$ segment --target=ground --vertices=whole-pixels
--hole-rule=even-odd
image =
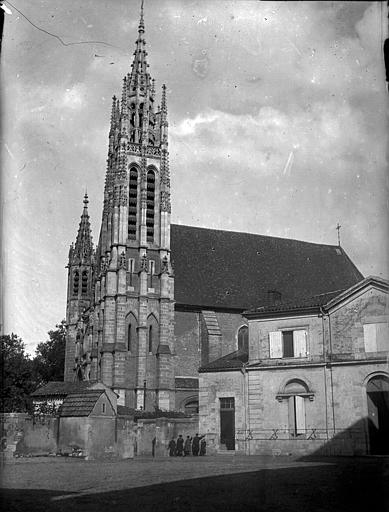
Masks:
[[[389,458],[331,458],[296,460],[277,457],[273,458],[222,455],[218,456],[156,459],[144,458],[115,462],[88,461],[72,458],[45,457],[13,460],[2,467],[2,511],[52,512],[81,510],[85,512],[135,511],[148,512],[236,511],[285,512],[351,512],[371,510],[378,511],[389,510]]]

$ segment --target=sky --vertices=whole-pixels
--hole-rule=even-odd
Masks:
[[[145,0],[145,32],[151,76],[155,78],[159,99],[163,82],[167,85],[170,163],[172,190],[172,223],[255,233],[336,245],[338,222],[342,246],[363,274],[388,277],[388,181],[386,155],[387,131],[387,96],[381,44],[386,36],[386,2],[285,2],[235,1]],[[65,316],[68,250],[76,235],[86,188],[94,240],[98,240],[101,219],[111,101],[113,95],[121,96],[122,78],[130,69],[139,18],[140,0],[13,0],[5,3],[12,14],[6,14],[2,55],[2,142],[1,146],[3,206],[4,333],[14,332],[21,337],[30,353]]]

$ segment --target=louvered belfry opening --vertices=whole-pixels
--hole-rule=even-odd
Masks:
[[[154,238],[154,218],[155,196],[155,175],[153,171],[148,171],[147,176],[147,205],[146,214],[147,236],[147,242],[153,242]]]
[[[82,294],[85,295],[87,294],[88,290],[88,271],[84,270],[82,273]]]
[[[79,273],[77,270],[74,272],[73,279],[73,293],[74,295],[78,295],[79,283]]]
[[[137,239],[136,238],[137,218],[137,210],[138,188],[138,173],[136,168],[131,168],[130,172],[129,183],[129,195],[128,218],[128,237],[133,240]]]

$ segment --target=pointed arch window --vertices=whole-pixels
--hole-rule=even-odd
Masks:
[[[82,273],[82,279],[81,283],[82,289],[82,294],[85,295],[87,294],[88,290],[88,271],[86,270],[85,269]]]
[[[131,313],[127,318],[127,350],[130,351],[134,351],[136,346],[137,328],[137,323],[134,315]]]
[[[153,344],[153,326],[151,325],[149,325],[148,336],[148,348],[149,352],[152,352]]]
[[[150,170],[147,174],[147,205],[146,214],[147,236],[147,242],[153,242],[154,238],[154,221],[155,211],[154,213],[155,205],[155,173]]]
[[[157,341],[158,323],[155,317],[151,314],[148,319],[147,326],[148,326],[147,333],[147,342],[148,352],[151,353],[156,350]]]
[[[79,274],[78,270],[76,270],[73,275],[73,294],[76,295],[78,294],[79,286]]]
[[[248,328],[247,326],[243,326],[239,328],[238,333],[238,349],[248,353],[249,347],[249,337]]]
[[[135,167],[131,167],[130,171],[129,184],[129,191],[128,214],[128,235],[129,239],[134,240],[136,239],[137,227],[137,215],[138,193],[138,172]]]

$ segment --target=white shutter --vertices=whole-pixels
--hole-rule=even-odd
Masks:
[[[270,354],[270,358],[282,358],[282,331],[276,331],[274,332],[269,332],[269,338]]]
[[[389,349],[389,325],[386,323],[380,323],[376,324],[376,341],[377,351],[388,351]]]
[[[306,425],[305,424],[305,401],[303,397],[301,396],[295,396],[295,407],[296,429],[296,433],[299,434],[305,434]]]
[[[365,324],[364,326],[363,324],[364,334],[364,340],[365,352],[375,352],[377,351],[376,330],[376,324]]]
[[[294,358],[295,357],[306,357],[307,355],[307,340],[306,331],[304,330],[296,330],[292,332],[294,333],[293,334]]]

